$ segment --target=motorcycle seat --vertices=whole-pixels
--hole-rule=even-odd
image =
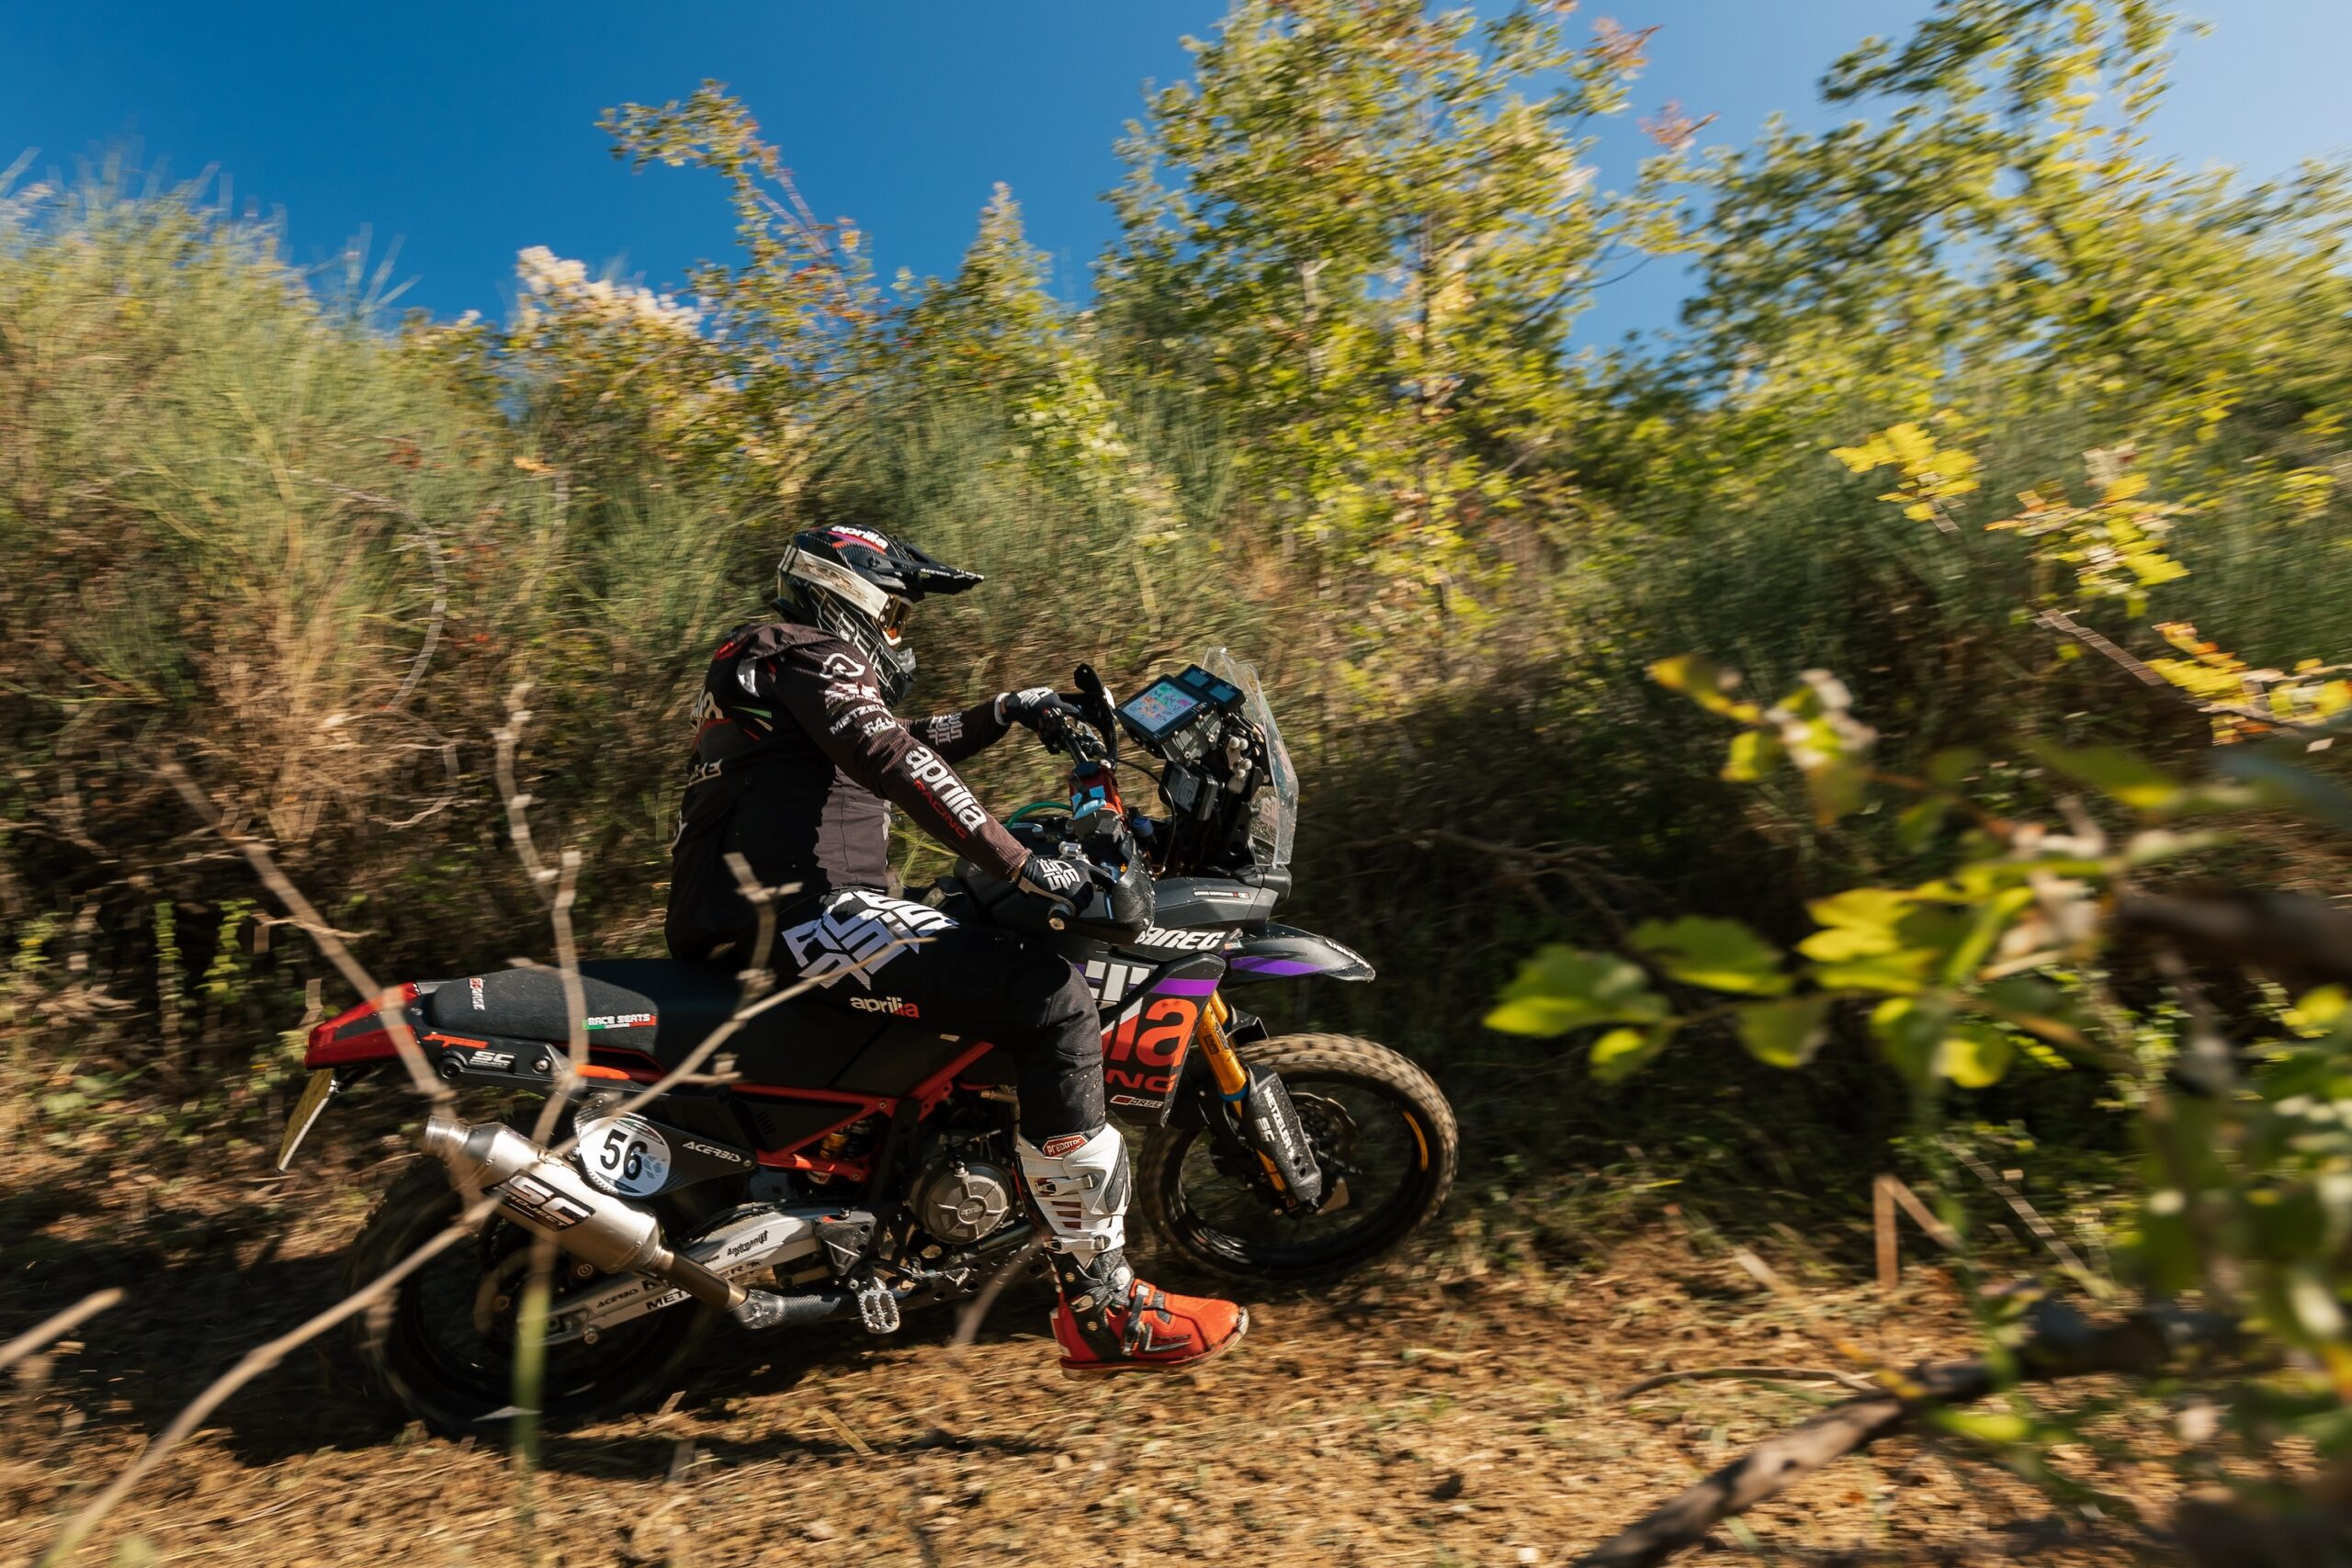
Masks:
[[[740,994],[736,977],[718,965],[668,960],[601,960],[582,963],[579,972],[589,1045],[636,1050],[653,1057],[683,1056],[732,1014]],[[427,1017],[436,1028],[459,1033],[565,1043],[571,1033],[563,978],[557,970],[514,968],[443,983],[428,998]]]
[[[967,1049],[954,1039],[876,1013],[850,1011],[796,998],[764,1007],[720,1047],[745,1080],[753,1084],[886,1094],[901,1093]],[[734,1013],[740,996],[737,977],[720,965],[673,960],[601,960],[579,965],[589,1047],[638,1053],[665,1069],[675,1068]],[[461,1037],[488,1036],[562,1045],[571,1038],[562,976],[553,969],[512,969],[441,983],[425,999],[426,1016],[434,1028]]]

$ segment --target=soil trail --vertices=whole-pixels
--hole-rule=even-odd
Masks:
[[[1718,1364],[1833,1365],[1808,1319],[1680,1235],[1652,1231],[1565,1272],[1487,1271],[1465,1239],[1441,1242],[1330,1296],[1261,1299],[1247,1344],[1192,1381],[1071,1383],[1055,1376],[1039,1294],[1012,1294],[975,1348],[951,1352],[942,1314],[886,1342],[841,1328],[786,1341],[723,1332],[671,1409],[548,1439],[526,1502],[499,1436],[454,1444],[397,1428],[335,1389],[317,1358],[299,1357],[254,1386],[123,1507],[82,1561],[345,1565],[358,1553],[415,1564],[1059,1563],[1562,1564],[1700,1472],[1804,1414],[1816,1393],[1719,1381],[1672,1385],[1620,1405],[1610,1393],[1646,1373]],[[0,1337],[82,1290],[122,1282],[135,1293],[0,1398],[0,1561],[29,1561],[51,1538],[62,1506],[103,1480],[204,1381],[253,1343],[330,1298],[334,1255],[356,1215],[321,1214],[281,1243],[295,1196],[180,1195],[134,1229],[33,1184],[1,1201]],[[1905,1439],[1812,1478],[1743,1522],[1787,1564],[2151,1562],[2144,1540],[2059,1517],[2031,1491],[1975,1465],[1962,1470]],[[1860,1290],[1822,1289],[1804,1310],[1897,1360],[1962,1350],[1966,1337],[1933,1277],[1894,1311]],[[1758,1560],[1722,1532],[1690,1563]]]

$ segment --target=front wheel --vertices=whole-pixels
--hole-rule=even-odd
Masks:
[[[1346,1184],[1345,1200],[1313,1214],[1288,1215],[1268,1196],[1262,1175],[1244,1165],[1199,1127],[1162,1127],[1147,1136],[1137,1163],[1138,1205],[1152,1229],[1188,1261],[1229,1277],[1302,1282],[1333,1279],[1359,1269],[1399,1245],[1437,1212],[1453,1181],[1458,1159],[1458,1130],[1452,1108],[1427,1073],[1398,1052],[1371,1041],[1341,1035],[1307,1034],[1265,1039],[1237,1047],[1244,1062],[1273,1071],[1286,1087],[1330,1192],[1335,1181]]]

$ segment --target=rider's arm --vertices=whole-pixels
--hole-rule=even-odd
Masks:
[[[1006,733],[1011,725],[1002,713],[1002,698],[992,698],[966,709],[911,721],[904,727],[920,742],[948,762],[958,762],[990,747]]]
[[[756,663],[753,678],[764,694],[792,716],[843,773],[900,807],[926,834],[1006,881],[1013,880],[1029,853],[993,818],[937,749],[919,739],[888,712],[867,664],[842,644],[818,643],[795,647]]]

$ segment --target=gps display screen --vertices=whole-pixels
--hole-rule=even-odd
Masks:
[[[1155,738],[1165,735],[1202,705],[1199,699],[1182,689],[1171,679],[1162,678],[1124,704],[1121,714],[1144,733]]]

